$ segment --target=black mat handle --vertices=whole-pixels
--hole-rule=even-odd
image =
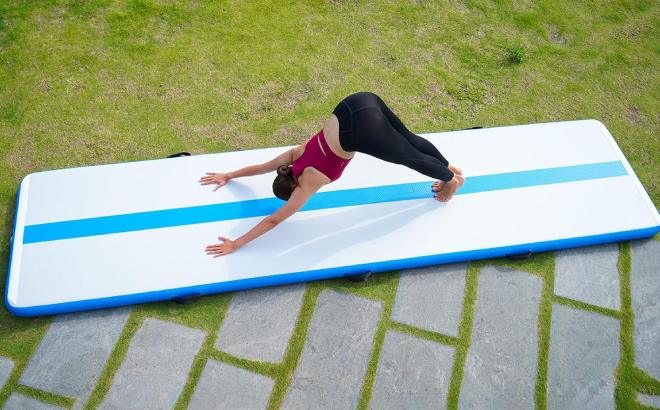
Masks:
[[[165,158],[173,158],[185,156],[190,156],[191,154],[187,152],[179,152],[181,153],[174,154],[167,157]]]
[[[345,272],[345,277],[348,281],[353,282],[363,282],[367,280],[373,271],[369,270],[367,272],[360,274],[353,275],[349,275]]]
[[[531,251],[528,250],[527,253],[524,254],[512,255],[507,254],[505,255],[507,259],[514,261],[525,260],[529,259],[531,256]]]
[[[172,296],[172,300],[178,304],[188,304],[201,297],[201,293],[197,292],[189,295],[180,297],[176,296]]]

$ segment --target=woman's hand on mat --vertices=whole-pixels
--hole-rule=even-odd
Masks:
[[[218,185],[212,190],[214,191],[225,185],[231,178],[227,174],[221,173],[215,173],[209,172],[198,181],[203,185],[216,184]]]
[[[213,258],[226,255],[234,252],[239,248],[235,244],[235,242],[227,238],[223,237],[219,237],[224,243],[220,244],[210,245],[206,247],[207,255],[214,255]]]

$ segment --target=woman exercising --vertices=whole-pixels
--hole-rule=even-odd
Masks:
[[[340,102],[321,131],[302,145],[293,148],[264,164],[251,166],[229,173],[209,173],[200,179],[202,185],[217,184],[214,191],[226,184],[231,179],[262,174],[278,170],[273,185],[274,195],[287,202],[277,211],[266,218],[244,235],[234,241],[224,237],[218,237],[224,243],[207,246],[206,253],[215,257],[229,254],[272,229],[302,208],[309,198],[323,186],[338,179],[357,151],[393,163],[403,165],[438,180],[432,186],[436,199],[443,202],[449,201],[465,181],[460,169],[449,164],[435,146],[425,139],[409,131],[399,119],[375,93],[361,92],[349,96]]]

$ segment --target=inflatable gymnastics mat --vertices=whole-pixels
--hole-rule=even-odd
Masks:
[[[266,234],[233,253],[216,259],[206,255],[205,246],[218,242],[218,235],[236,239],[284,204],[272,195],[274,173],[232,180],[218,191],[197,181],[207,172],[227,172],[270,160],[291,147],[272,148],[56,170],[29,174],[20,183],[6,292],[6,306],[18,316],[45,315],[172,299],[182,302],[207,294],[337,277],[362,278],[370,273],[430,265],[497,257],[524,257],[531,253],[653,236],[660,230],[660,215],[607,128],[595,119],[424,134],[451,162],[462,168],[467,182],[452,200],[444,204],[433,199],[431,179],[412,170],[358,153],[341,178],[316,193],[302,210]]]

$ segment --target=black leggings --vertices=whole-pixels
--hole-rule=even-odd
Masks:
[[[427,176],[444,181],[450,181],[455,174],[448,168],[449,163],[434,145],[427,140],[409,131],[400,120],[377,95],[369,92],[360,92],[351,95],[342,100],[333,111],[339,121],[339,139],[341,147],[346,151],[355,151],[367,154],[391,163],[400,164],[415,170]]]

